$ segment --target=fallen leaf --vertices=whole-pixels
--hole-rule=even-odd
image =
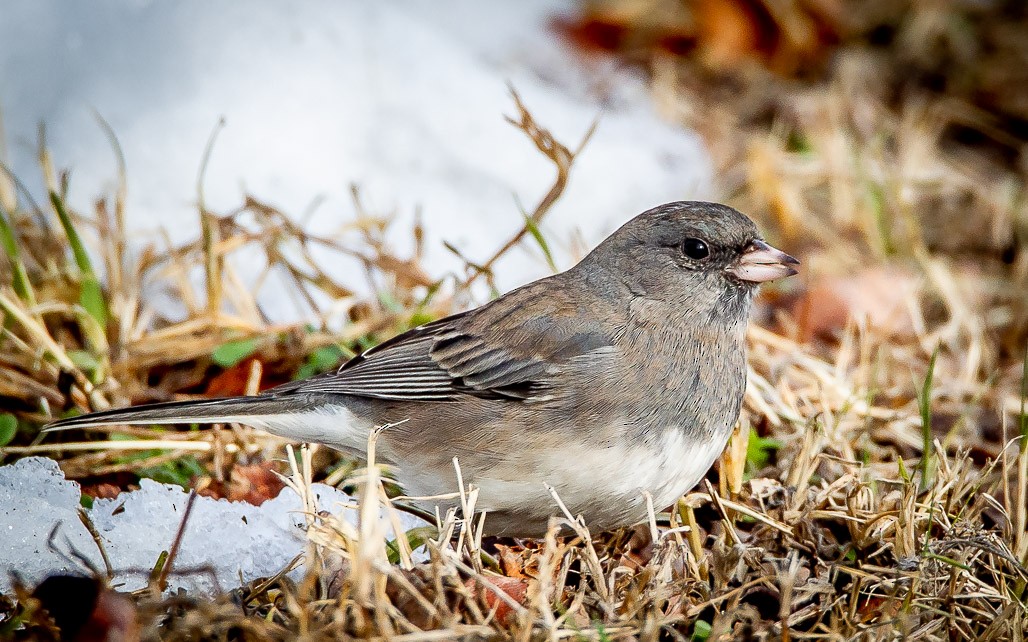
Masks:
[[[486,582],[499,589],[509,596],[517,603],[523,605],[527,602],[528,582],[522,579],[499,576],[481,576],[477,578],[469,578],[464,584],[479,597],[487,609],[491,611],[495,609],[495,618],[502,626],[510,626],[516,622],[517,613],[513,607],[501,598],[492,590],[482,585],[482,581]]]
[[[245,394],[251,371],[251,363],[257,358],[248,357],[228,367],[222,372],[211,378],[205,390],[205,394],[212,397],[231,396],[236,396]]]
[[[219,499],[223,498],[232,501],[242,501],[255,505],[259,505],[278,496],[284,487],[284,483],[274,472],[275,462],[266,461],[257,464],[249,465],[234,464],[230,471],[227,482],[221,483],[209,478],[202,482],[197,484],[197,493],[203,496]]]
[[[920,281],[913,273],[893,268],[872,268],[850,276],[826,276],[815,280],[793,305],[793,315],[798,320],[802,338],[806,340],[815,337],[833,337],[852,321],[865,320],[870,327],[891,337],[911,337],[914,333],[909,304],[917,299],[920,293]]]

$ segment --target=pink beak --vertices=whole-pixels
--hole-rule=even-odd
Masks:
[[[749,245],[740,259],[727,268],[727,271],[742,281],[760,283],[797,274],[797,270],[792,266],[799,265],[799,261],[793,257],[775,248],[760,240],[754,240]]]

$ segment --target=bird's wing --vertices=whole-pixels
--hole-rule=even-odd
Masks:
[[[449,317],[412,329],[369,350],[349,361],[336,371],[270,390],[265,394],[341,394],[404,401],[439,401],[452,400],[468,394],[485,397],[528,400],[545,395],[556,386],[560,372],[570,360],[609,348],[613,345],[612,338],[599,323],[584,323],[582,319],[567,315],[540,314],[526,320],[516,313],[504,315],[502,310],[487,310],[489,307]]]

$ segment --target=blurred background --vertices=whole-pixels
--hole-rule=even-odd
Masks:
[[[410,229],[417,213],[424,223],[426,260],[437,277],[462,265],[443,245],[444,240],[479,259],[522,226],[522,208],[531,208],[549,189],[554,167],[503,116],[517,114],[508,86],[515,88],[540,122],[568,147],[578,146],[594,122],[598,123],[563,198],[546,218],[544,230],[552,234],[555,256],[562,268],[635,213],[669,200],[713,197],[710,160],[698,135],[657,114],[642,71],[610,57],[577,56],[575,44],[554,32],[555,20],[573,21],[575,5],[547,0],[518,3],[334,2],[219,4],[206,3],[110,2],[83,4],[31,0],[8,3],[0,30],[0,97],[10,168],[37,200],[47,200],[38,164],[41,123],[56,170],[68,169],[68,204],[87,211],[98,196],[117,190],[118,170],[109,135],[116,136],[124,156],[127,223],[133,231],[165,229],[173,243],[199,236],[197,179],[204,160],[204,205],[221,213],[239,205],[246,194],[279,208],[313,234],[335,234],[358,217],[352,191],[357,188],[367,213],[396,218],[394,229]],[[502,290],[547,273],[546,262],[520,250],[505,257],[496,270]],[[278,321],[311,316],[284,285],[272,279],[262,300],[264,312]],[[352,284],[360,266],[345,260],[329,271]],[[409,234],[389,237],[401,254],[412,252]],[[257,274],[251,253],[243,253],[248,274]],[[207,159],[203,153],[215,130],[218,136]],[[571,231],[582,232],[576,246]]]
[[[523,214],[547,192],[553,169],[504,117],[515,112],[507,85],[516,89],[540,124],[571,149],[596,125],[563,195],[542,223],[558,267],[564,267],[629,216],[672,199],[727,199],[764,222],[770,236],[787,243],[807,230],[825,244],[837,233],[860,235],[868,246],[836,247],[832,268],[842,272],[868,259],[927,247],[1010,265],[1024,261],[1023,141],[1027,133],[1025,10],[1020,2],[976,1],[889,2],[722,0],[641,0],[501,3],[447,2],[248,4],[106,2],[87,5],[25,0],[7,3],[0,31],[0,101],[7,167],[37,201],[46,201],[38,150],[46,143],[53,172],[62,172],[69,206],[85,211],[120,187],[114,136],[124,160],[125,222],[132,231],[163,229],[174,244],[200,235],[196,210],[201,182],[205,208],[227,213],[249,196],[279,209],[314,235],[339,233],[363,211],[399,221],[388,238],[402,256],[414,251],[408,231],[416,217],[425,223],[423,248],[434,279],[477,259],[520,227]],[[527,245],[504,256],[494,272],[501,290],[546,273],[544,257]],[[312,312],[273,274],[263,287],[262,312],[275,321],[308,318]],[[344,258],[324,259],[333,275],[352,282],[359,265]],[[250,275],[261,252],[243,252]],[[468,256],[458,257],[444,249],[443,240]]]

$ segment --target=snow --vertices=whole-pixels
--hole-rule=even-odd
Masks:
[[[660,120],[639,74],[605,58],[584,58],[566,48],[547,27],[555,16],[573,12],[573,3],[549,0],[502,3],[473,0],[364,2],[342,1],[211,3],[202,0],[69,3],[58,0],[15,0],[6,3],[0,27],[0,99],[13,170],[45,204],[36,159],[36,125],[44,121],[57,166],[71,169],[70,202],[82,211],[90,211],[94,198],[115,188],[115,158],[94,116],[94,110],[109,122],[123,147],[128,169],[128,223],[137,230],[166,227],[174,240],[197,237],[196,183],[203,150],[220,117],[228,123],[217,139],[205,180],[206,203],[217,212],[237,207],[246,190],[299,218],[320,195],[324,200],[307,222],[312,232],[327,233],[355,216],[349,186],[358,185],[370,213],[397,214],[401,231],[420,209],[426,228],[427,265],[436,277],[461,266],[441,243],[449,240],[472,259],[483,260],[521,226],[519,202],[529,209],[549,190],[554,170],[525,137],[502,118],[515,113],[506,83],[515,86],[538,121],[569,147],[575,147],[598,116],[599,127],[574,167],[570,186],[542,226],[561,268],[578,258],[568,243],[578,229],[587,248],[632,216],[664,201],[710,197],[711,164],[696,135]],[[548,272],[539,254],[526,246],[498,264],[499,286],[505,290]],[[262,290],[262,307],[278,320],[291,320],[309,313],[292,307],[294,299],[272,283]],[[354,285],[354,264],[339,260],[333,267],[344,283]],[[395,244],[410,246],[409,235],[396,233]]]
[[[259,505],[197,497],[169,581],[169,590],[185,589],[205,594],[230,589],[255,579],[274,575],[307,547],[301,499],[288,487],[277,497]],[[31,587],[52,573],[90,572],[68,554],[72,552],[87,558],[95,569],[104,568],[96,543],[79,518],[80,492],[77,483],[66,480],[54,460],[32,457],[0,468],[0,594],[11,592],[12,571]],[[139,490],[123,493],[112,499],[97,499],[86,513],[100,535],[115,573],[112,584],[120,590],[134,590],[143,587],[161,552],[170,549],[182,520],[188,495],[181,487],[143,479]],[[352,498],[328,485],[313,484],[318,508],[356,525],[356,512]],[[401,525],[405,530],[427,525],[419,519],[400,512]],[[58,529],[52,547],[47,543],[55,525]],[[293,572],[293,578],[302,575],[301,569]]]

